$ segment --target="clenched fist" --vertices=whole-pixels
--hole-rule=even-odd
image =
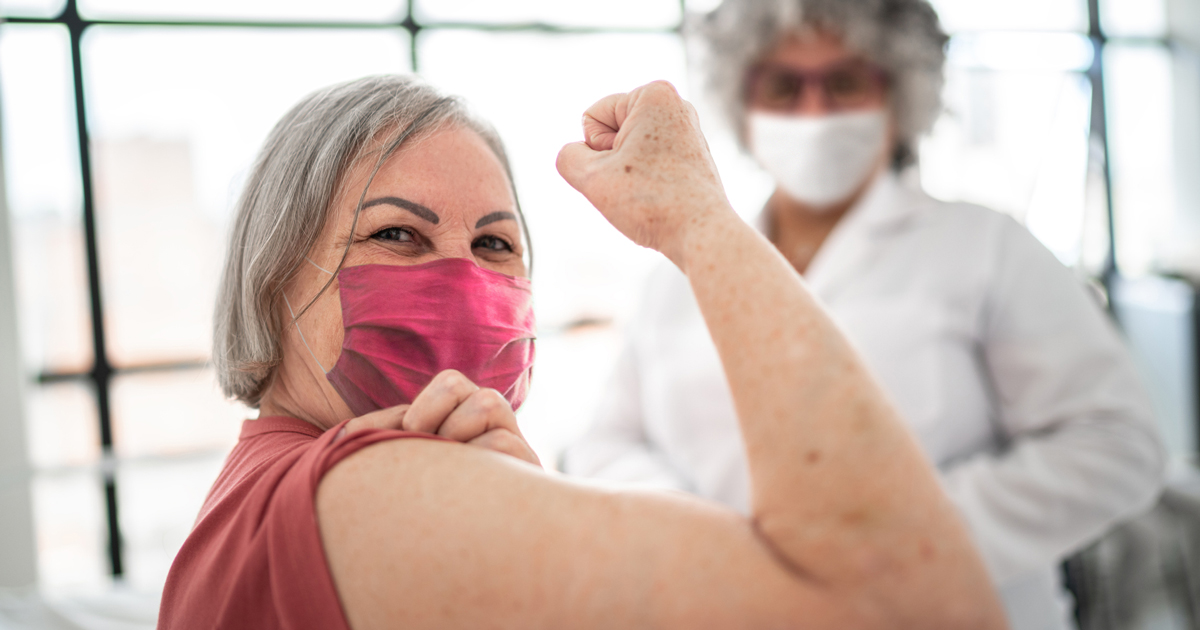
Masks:
[[[583,124],[585,141],[566,145],[558,154],[557,167],[564,179],[583,194],[618,230],[640,245],[660,251],[686,272],[688,235],[698,226],[718,215],[732,213],[693,107],[681,98],[670,83],[659,81],[641,87],[627,94],[616,94],[603,98],[584,113]]]

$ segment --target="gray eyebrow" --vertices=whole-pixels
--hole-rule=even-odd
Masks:
[[[420,204],[404,199],[396,197],[381,197],[364,203],[362,207],[364,209],[374,206],[386,204],[395,206],[407,210],[417,216],[435,225],[439,223],[440,217],[430,209]]]
[[[516,221],[516,216],[514,213],[506,211],[497,211],[488,214],[479,219],[474,228],[479,228],[492,223],[503,220],[512,220]]]

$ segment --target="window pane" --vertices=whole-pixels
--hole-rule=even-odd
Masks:
[[[594,27],[671,28],[678,25],[681,15],[679,0],[622,0],[590,1],[578,0],[567,2],[560,0],[512,0],[505,2],[490,0],[415,0],[414,10],[420,22],[507,23],[544,23],[567,26]]]
[[[1066,70],[1085,71],[1091,66],[1094,54],[1092,42],[1085,35],[1070,33],[1030,33],[970,33],[953,36],[948,49],[948,64],[953,67],[1002,70]]]
[[[9,16],[32,17],[52,17],[58,15],[62,10],[65,4],[65,0],[0,0],[0,15]]]
[[[112,28],[94,28],[85,40],[87,92],[94,153],[98,229],[110,358],[118,365],[205,359],[211,345],[211,314],[232,206],[256,152],[271,127],[299,99],[315,89],[368,74],[405,71],[409,67],[407,37],[404,31]]]
[[[211,370],[179,370],[153,373],[121,375],[114,379],[112,389],[114,444],[118,456],[122,458],[197,452],[205,450],[226,451],[236,442],[242,422],[253,413],[243,406],[225,400],[216,385],[215,376]]]
[[[1118,266],[1123,273],[1137,275],[1156,269],[1160,262],[1160,254],[1169,247],[1175,216],[1172,104],[1171,61],[1168,51],[1161,46],[1131,46],[1112,44],[1106,47],[1105,60],[1111,166]]]
[[[1100,0],[1100,12],[1102,28],[1107,36],[1134,36],[1157,37],[1166,35],[1166,9],[1164,0]]]
[[[107,537],[102,482],[93,469],[37,474],[33,481],[34,514],[37,539],[39,582],[44,588],[52,590],[66,588],[75,589],[99,586],[108,583]]]
[[[167,3],[156,0],[79,0],[80,13],[86,17],[94,19],[168,20],[289,21],[318,21],[341,22],[392,21],[400,19],[407,11],[406,0],[341,0],[334,2],[319,0],[173,0]]]
[[[655,79],[667,79],[682,87],[685,75],[683,50],[676,35],[555,35],[520,33],[501,34],[463,31],[437,31],[420,36],[421,73],[441,88],[465,96],[484,117],[495,124],[508,147],[521,200],[532,234],[535,259],[533,277],[540,327],[545,331],[580,318],[608,318],[626,311],[636,296],[638,281],[648,266],[662,259],[658,254],[634,245],[614,229],[582,197],[561,179],[554,167],[556,155],[563,144],[581,139],[580,117],[586,108],[606,94],[628,90]],[[474,51],[489,50],[485,56]]]
[[[1082,74],[1048,71],[1003,72],[950,66],[947,70],[947,83],[944,93],[946,112],[921,146],[921,181],[925,189],[939,198],[977,203],[1007,213],[1024,222],[1066,265],[1078,264],[1081,250],[1080,234],[1085,214],[1090,106],[1090,84]]]
[[[82,371],[91,366],[91,326],[83,244],[77,140],[67,30],[56,26],[5,25],[0,30],[0,92],[2,96],[4,168],[12,232],[18,309],[23,355],[27,366],[34,371]]]
[[[222,467],[224,455],[165,461],[157,460],[123,463],[117,469],[117,484],[125,559],[126,579],[135,590],[153,592],[161,590],[174,557],[190,532],[205,498]]]
[[[930,0],[938,12],[944,28],[949,32],[988,30],[1063,30],[1086,31],[1088,20],[1086,0],[1015,0],[983,2],[979,0]]]
[[[26,394],[25,402],[30,460],[35,469],[45,469],[94,464],[99,460],[100,452],[99,428],[93,387],[82,381],[29,387]]]

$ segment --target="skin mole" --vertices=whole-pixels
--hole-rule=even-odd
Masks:
[[[630,173],[632,171],[633,167],[629,165],[624,166],[624,170],[626,173]]]
[[[821,452],[818,450],[810,450],[806,455],[806,459],[807,463],[812,464],[819,462],[822,456]]]

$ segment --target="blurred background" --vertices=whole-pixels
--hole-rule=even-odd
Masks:
[[[208,364],[212,307],[231,209],[260,142],[284,111],[312,89],[368,74],[416,71],[447,91],[465,96],[507,142],[537,259],[533,275],[540,332],[533,390],[519,417],[529,441],[549,466],[585,428],[616,353],[619,328],[636,301],[642,279],[659,257],[626,241],[557,176],[553,164],[560,145],[580,138],[579,115],[595,99],[657,79],[668,79],[697,104],[732,201],[745,217],[758,213],[772,185],[737,148],[689,68],[684,23],[716,0],[172,0],[0,0],[0,133],[5,212],[0,223],[0,587],[35,586],[50,599],[120,591],[154,594],[250,409],[223,400]],[[919,182],[935,197],[980,203],[1015,216],[1104,299],[1132,343],[1152,393],[1172,458],[1172,484],[1193,488],[1200,421],[1196,292],[1200,271],[1200,0],[935,0],[950,41],[944,115],[920,148]],[[1163,585],[1167,611],[1092,627],[1200,628],[1200,576],[1160,566],[1150,578]],[[1076,584],[1091,585],[1091,605],[1122,596],[1096,577],[1105,554],[1146,556],[1121,540],[1097,547],[1075,565]],[[1151,549],[1167,559],[1200,553],[1200,534],[1193,519],[1168,547]]]

